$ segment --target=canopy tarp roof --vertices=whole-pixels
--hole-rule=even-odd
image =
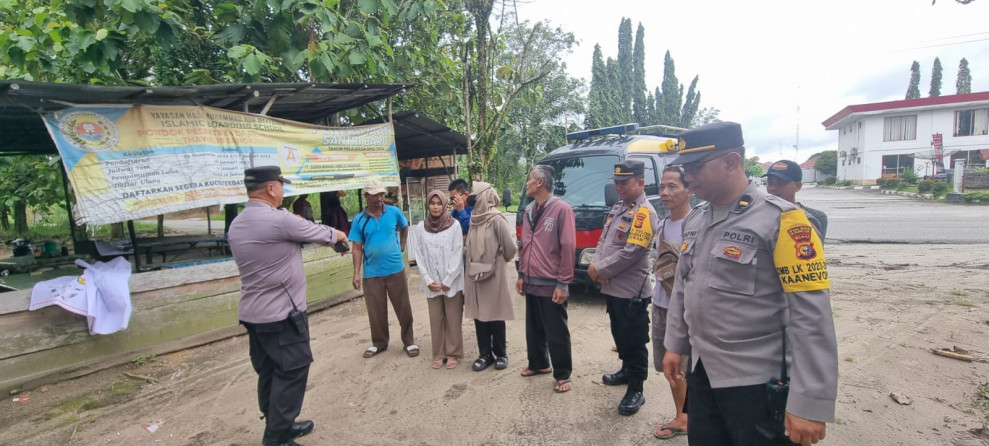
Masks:
[[[0,155],[21,154],[58,154],[39,114],[63,109],[74,105],[93,104],[197,105],[260,114],[299,122],[316,123],[332,114],[389,98],[415,86],[415,84],[345,84],[289,83],[223,84],[217,85],[161,87],[115,86],[45,83],[7,80],[0,83]]]
[[[396,149],[399,160],[432,157],[467,153],[467,137],[432,119],[414,111],[406,111],[393,114],[393,125],[395,129]],[[376,119],[367,124],[371,124],[385,122],[381,119]]]

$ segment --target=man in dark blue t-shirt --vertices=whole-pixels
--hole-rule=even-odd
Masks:
[[[384,203],[385,187],[380,181],[373,179],[365,184],[364,191],[367,207],[353,218],[348,239],[352,240],[354,270],[353,287],[358,290],[364,289],[365,301],[371,331],[372,345],[364,353],[364,358],[370,358],[387,349],[389,340],[387,300],[390,300],[400,323],[402,340],[405,351],[411,358],[419,355],[419,347],[414,344],[413,319],[405,271],[404,258],[409,222],[398,208]],[[361,270],[362,266],[364,270],[362,281]]]
[[[451,201],[453,208],[450,215],[460,222],[463,235],[466,236],[469,230],[470,224],[470,216],[474,206],[468,204],[469,188],[466,180],[462,179],[456,179],[449,184],[448,190],[450,193]]]

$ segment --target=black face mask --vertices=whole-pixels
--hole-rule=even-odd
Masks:
[[[475,205],[477,197],[475,196],[477,195],[469,195],[466,201],[467,205],[472,207]]]

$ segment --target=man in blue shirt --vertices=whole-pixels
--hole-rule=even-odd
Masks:
[[[373,179],[365,184],[364,195],[368,207],[354,217],[349,234],[352,244],[354,270],[353,287],[358,290],[364,289],[365,301],[371,331],[372,345],[364,353],[364,358],[370,358],[387,349],[389,338],[387,300],[390,300],[400,323],[402,339],[406,353],[411,357],[419,356],[419,347],[414,344],[413,317],[405,272],[404,256],[409,222],[398,208],[384,203],[385,187],[379,180]],[[362,282],[361,270],[362,265],[364,269]]]
[[[453,207],[451,215],[460,222],[461,227],[464,237],[468,233],[470,225],[470,216],[474,206],[468,204],[469,188],[466,180],[462,179],[456,179],[449,184],[448,189]]]

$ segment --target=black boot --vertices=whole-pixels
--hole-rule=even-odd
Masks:
[[[294,439],[308,434],[312,432],[314,428],[314,422],[309,420],[303,420],[305,421],[295,422],[289,430],[290,434],[290,438]]]
[[[642,381],[635,381],[629,383],[627,391],[618,406],[618,412],[622,415],[628,416],[637,413],[642,405],[645,403],[645,399],[643,393],[642,394],[643,385]]]
[[[277,431],[266,428],[262,440],[262,446],[302,446],[292,440],[291,429],[279,430]]]
[[[629,378],[624,368],[612,374],[606,374],[602,376],[602,380],[604,384],[611,386],[623,385],[629,383]]]

